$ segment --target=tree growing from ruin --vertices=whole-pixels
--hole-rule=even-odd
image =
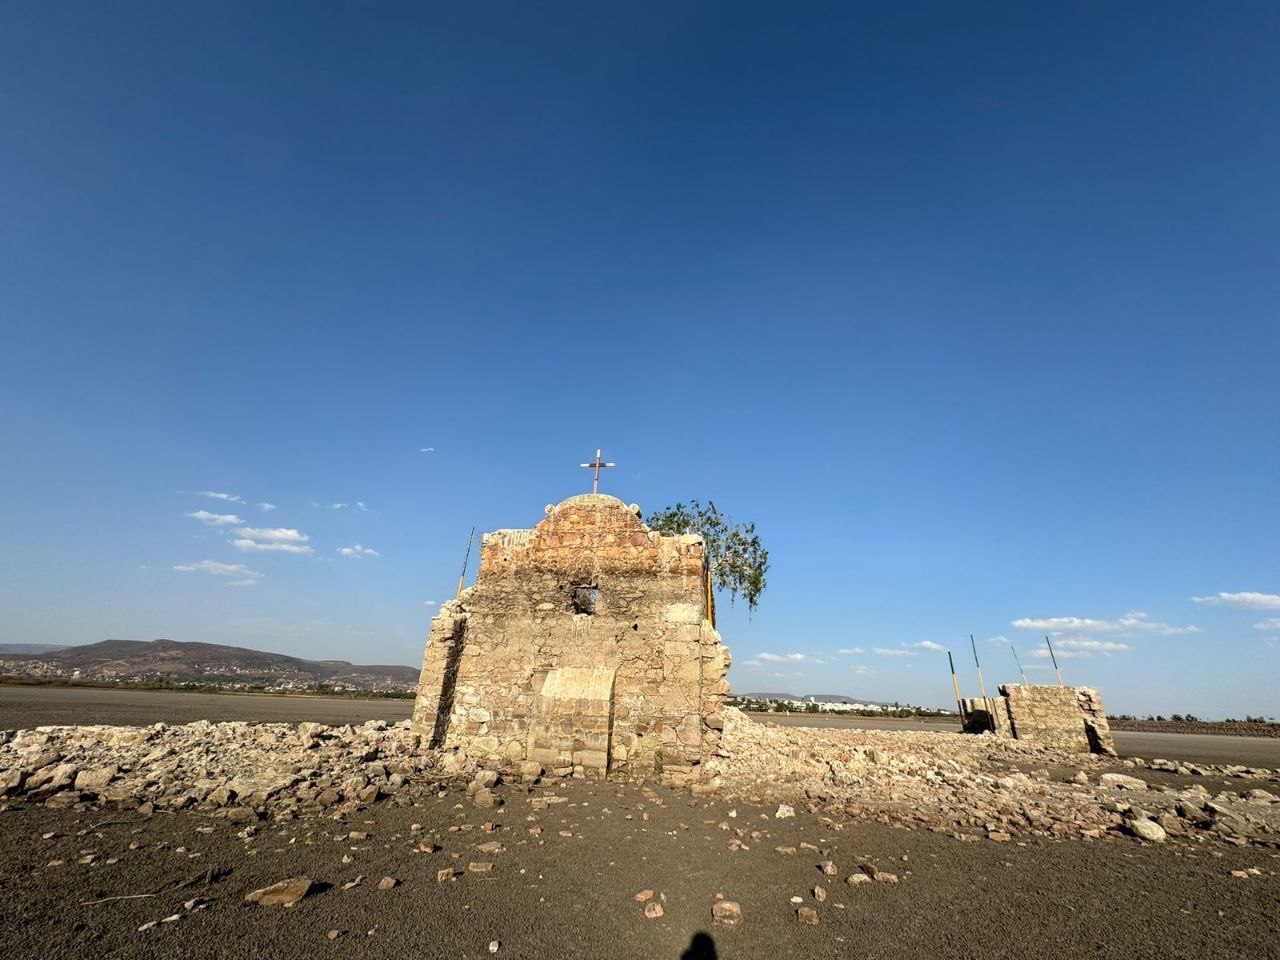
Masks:
[[[644,519],[648,527],[665,535],[694,534],[702,536],[714,587],[729,593],[732,603],[740,595],[746,600],[750,612],[754,613],[760,596],[765,591],[768,554],[755,530],[754,522],[736,523],[709,501],[704,505],[694,498],[688,505],[677,503],[654,512]]]

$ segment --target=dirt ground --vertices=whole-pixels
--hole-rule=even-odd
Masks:
[[[774,819],[773,808],[691,797],[672,789],[573,781],[531,788],[498,788],[508,803],[499,810],[478,810],[460,789],[422,793],[415,805],[383,803],[342,822],[324,817],[258,825],[255,837],[243,838],[243,826],[199,813],[73,812],[16,804],[0,814],[0,911],[7,956],[60,958],[147,957],[307,958],[324,957],[464,958],[496,956],[514,958],[847,958],[1089,957],[1096,958],[1276,956],[1280,945],[1280,854],[1221,845],[1144,846],[1129,840],[1012,843],[962,842],[937,834],[865,823],[825,824],[800,809],[792,819]],[[290,909],[244,903],[246,892],[300,874],[323,887]],[[711,909],[717,892],[741,904],[743,921],[733,929],[712,924]],[[867,862],[897,875],[900,882],[847,886],[844,878]],[[649,920],[634,894],[652,889],[665,913]],[[817,909],[817,927],[797,921],[799,905]],[[530,798],[559,795],[565,801],[536,811]],[[455,880],[437,883],[437,871],[451,866],[462,872]],[[1252,867],[1263,875],[1237,879],[1229,871]],[[480,852],[476,845],[497,840],[503,852]],[[826,877],[817,865],[829,858],[839,870]],[[196,896],[209,901],[201,910],[182,906]],[[391,891],[377,888],[384,875],[399,881]],[[814,901],[814,884],[826,886],[827,901]],[[172,916],[179,918],[139,932],[141,925]],[[493,863],[489,872],[471,872],[472,863]],[[740,828],[745,849],[730,849]],[[145,898],[89,901],[153,893]]]

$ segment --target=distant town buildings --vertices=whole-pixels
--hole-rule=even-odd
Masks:
[[[845,697],[835,698],[824,698],[816,696],[798,697],[785,697],[761,695],[745,695],[730,698],[730,704],[752,712],[768,712],[825,713],[870,716],[902,717],[909,716],[946,716],[952,714],[949,710],[905,704],[898,702],[890,703],[864,702]]]

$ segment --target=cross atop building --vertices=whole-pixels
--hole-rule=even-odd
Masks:
[[[580,464],[580,467],[594,469],[593,489],[592,493],[597,495],[600,473],[600,469],[615,467],[615,462],[602,462],[602,450],[598,449],[596,455],[594,462]]]

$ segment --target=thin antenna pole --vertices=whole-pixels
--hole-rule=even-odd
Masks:
[[[1062,673],[1057,663],[1051,643],[1048,635],[1046,635],[1045,640],[1049,650],[1058,681],[1060,686],[1065,686]]]
[[[976,641],[971,633],[970,637],[981,695],[987,711],[989,725],[994,733],[995,730],[995,720],[991,705],[985,689],[985,685],[976,649]]]
[[[457,589],[456,598],[460,598],[464,582],[475,531],[474,525],[470,531],[463,567],[459,579]]]
[[[1025,686],[1029,686],[1029,682],[1025,673],[1025,671],[1022,667],[1016,649],[1013,644],[1010,644],[1016,664],[1022,677],[1023,685]]]
[[[948,648],[948,659],[950,667],[954,693],[958,707],[958,711],[963,727],[965,723],[965,712],[953,659],[951,652]]]

